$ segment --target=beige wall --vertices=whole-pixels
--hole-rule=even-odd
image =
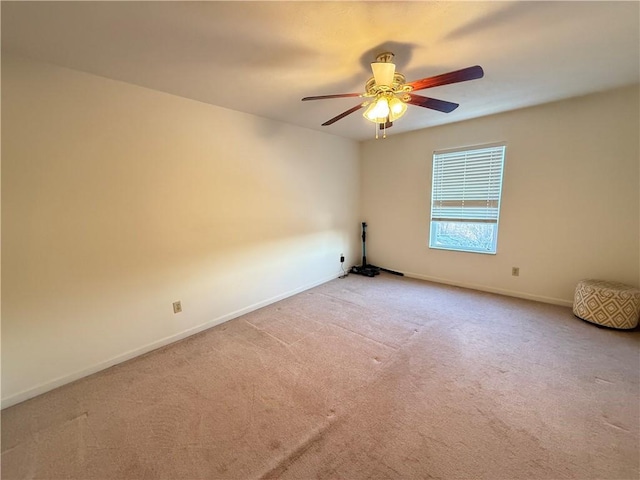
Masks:
[[[339,254],[347,255],[347,264],[356,262],[360,256],[358,221],[359,164],[357,143],[333,136],[62,68],[3,55],[2,68],[2,399],[6,406],[340,275]],[[181,299],[184,312],[174,316],[171,303]]]
[[[363,218],[369,223],[368,254],[370,263],[400,271],[416,277],[566,305],[571,305],[575,284],[582,278],[602,278],[636,285],[640,284],[640,212],[639,95],[636,86],[608,92],[390,137],[361,143],[361,175]],[[428,246],[432,154],[435,150],[503,141],[507,144],[497,255],[491,255],[432,250]],[[520,266],[520,277],[511,276],[511,266]],[[412,111],[407,114],[436,115],[440,113]]]

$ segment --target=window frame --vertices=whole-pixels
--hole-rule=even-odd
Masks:
[[[431,249],[495,255],[498,249],[498,235],[507,145],[506,141],[486,144],[453,148],[433,151],[432,159],[431,197],[429,223],[428,246]],[[437,222],[453,224],[489,224],[494,225],[492,229],[493,238],[489,249],[475,248],[468,245],[445,245],[437,242]],[[476,165],[477,171],[470,174],[466,164],[470,157],[481,161]],[[461,183],[457,183],[452,187],[451,180],[461,175],[450,173],[456,168],[460,172],[460,162],[463,162]],[[478,174],[485,183],[480,185],[485,189],[477,190]],[[443,173],[443,166],[448,158],[452,165],[446,166],[448,173]],[[442,217],[443,212],[451,213],[451,218]],[[465,202],[473,205],[465,210]],[[462,192],[459,198],[450,196]],[[499,172],[492,170],[497,164]],[[470,176],[477,182],[469,182]],[[484,196],[479,198],[479,191]],[[468,189],[474,192],[466,193]],[[495,161],[496,154],[499,159]],[[451,167],[457,163],[457,167]],[[497,198],[495,195],[497,186]]]

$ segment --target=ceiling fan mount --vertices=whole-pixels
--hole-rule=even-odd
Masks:
[[[392,63],[395,56],[394,53],[390,52],[385,52],[378,54],[376,57],[376,62],[381,63]]]
[[[362,108],[367,107],[363,115],[367,120],[376,123],[376,139],[380,130],[384,131],[383,137],[386,136],[386,128],[392,126],[394,121],[403,116],[407,109],[407,105],[412,105],[449,113],[457,108],[458,104],[414,94],[413,91],[481,78],[485,75],[483,69],[478,65],[447,73],[414,81],[407,83],[404,75],[395,71],[394,56],[393,52],[384,52],[376,55],[376,62],[371,64],[373,75],[365,84],[364,93],[350,93],[304,97],[301,101],[353,97],[359,97],[368,99],[363,102],[342,113],[322,124],[328,126]]]

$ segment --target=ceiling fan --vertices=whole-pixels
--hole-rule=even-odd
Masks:
[[[407,109],[407,104],[418,106],[448,113],[456,109],[459,104],[422,96],[412,93],[414,91],[481,78],[485,75],[483,69],[478,65],[451,72],[406,83],[404,75],[395,71],[395,65],[392,61],[395,55],[389,51],[376,56],[376,62],[371,64],[373,75],[365,84],[365,93],[351,93],[303,97],[302,101],[352,97],[363,97],[367,100],[332,118],[321,125],[328,126],[349,115],[363,108],[367,107],[363,114],[366,119],[376,124],[376,139],[379,131],[383,131],[383,138],[386,137],[386,129],[392,126],[394,121],[403,116]]]

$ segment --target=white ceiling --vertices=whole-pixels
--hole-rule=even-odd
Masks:
[[[413,106],[388,134],[458,121],[640,82],[640,2],[444,2],[287,2],[2,2],[2,52],[15,52],[44,61],[224,107],[360,140],[373,138],[375,127],[357,112],[325,128],[320,124],[359,103],[357,98],[300,102],[302,96],[362,92],[377,52],[394,51],[397,68],[410,81],[479,64],[486,70],[482,79],[424,90],[419,94],[459,103],[461,107],[449,114]]]

